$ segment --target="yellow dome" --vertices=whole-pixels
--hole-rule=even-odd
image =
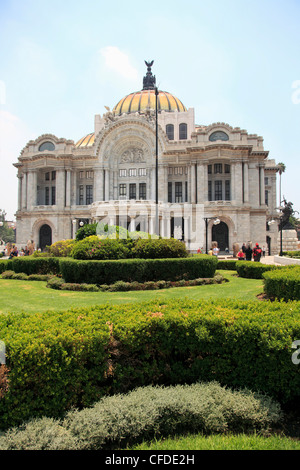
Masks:
[[[95,137],[94,133],[91,133],[86,136],[85,136],[78,141],[75,146],[78,148],[89,147],[93,145],[94,143]]]
[[[135,113],[137,112],[142,113],[149,109],[155,110],[156,98],[154,89],[148,89],[129,94],[125,98],[121,99],[113,109],[113,113],[120,115],[124,113]],[[158,98],[158,112],[164,111],[168,112],[172,112],[177,111],[184,112],[188,110],[186,108],[180,100],[173,95],[167,92],[159,91]]]

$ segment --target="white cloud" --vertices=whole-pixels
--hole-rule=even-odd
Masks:
[[[13,163],[17,162],[20,151],[23,149],[27,142],[33,138],[32,134],[24,123],[16,116],[8,111],[0,110],[0,165],[1,169],[0,176],[0,208],[5,210],[7,213],[7,219],[12,220],[17,209],[17,201],[18,181],[16,176],[17,170],[13,165]]]
[[[101,56],[105,59],[105,66],[109,69],[113,70],[126,79],[135,80],[139,79],[139,74],[138,70],[131,65],[130,62],[129,56],[123,52],[117,47],[113,46],[108,46],[101,49],[100,52]]]

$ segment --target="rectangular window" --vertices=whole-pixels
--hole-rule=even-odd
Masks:
[[[216,180],[215,183],[215,200],[222,200],[222,181],[220,180]]]
[[[57,187],[53,186],[51,188],[51,205],[55,205],[56,203],[56,188]]]
[[[182,182],[175,182],[175,202],[178,203],[182,202]]]
[[[171,203],[172,203],[172,182],[168,182],[168,202]]]
[[[79,205],[83,205],[84,203],[84,187],[85,186],[81,185],[79,187]]]
[[[138,172],[139,176],[146,176],[146,168],[139,168]]]
[[[140,183],[139,186],[139,199],[145,200],[146,198],[146,183]]]
[[[268,183],[268,177],[265,177],[265,184],[267,187]]]
[[[168,175],[172,175],[173,173],[173,168],[172,167],[168,167]]]
[[[84,171],[80,171],[79,173],[79,177],[80,179],[84,179]]]
[[[87,185],[86,188],[86,205],[92,204],[93,200],[93,185]]]
[[[225,173],[229,174],[230,172],[230,165],[229,164],[225,164]]]
[[[188,202],[188,183],[186,180],[185,185],[185,202]]]
[[[208,201],[212,201],[212,181],[208,181]]]
[[[208,165],[207,167],[208,171],[208,174],[212,174],[212,165]]]
[[[167,125],[166,126],[166,133],[169,140],[174,140],[174,126],[173,124],[169,124]]]
[[[268,205],[269,199],[269,191],[266,190],[265,193],[265,204]]]
[[[119,172],[119,176],[122,177],[126,177],[127,175],[127,170],[125,169],[120,169]]]
[[[129,169],[129,177],[136,177],[137,175],[137,169],[135,168],[131,168],[133,169]]]
[[[225,183],[225,200],[227,201],[231,200],[230,187],[230,180],[226,180]]]
[[[129,184],[129,199],[136,199],[136,184]]]
[[[127,192],[126,191],[126,184],[120,184],[119,187],[119,196],[121,199],[125,199],[126,197]]]
[[[45,174],[45,181],[49,181],[50,179],[50,174],[51,173],[47,172]]]
[[[182,140],[186,140],[187,138],[187,124],[185,123],[183,123],[179,125],[179,139]]]
[[[45,187],[45,205],[49,205],[49,187]]]
[[[214,173],[217,174],[221,174],[222,172],[222,164],[216,163],[218,164],[214,164]]]
[[[93,171],[87,171],[86,174],[86,178],[88,179],[92,179],[93,177]]]
[[[56,171],[52,171],[51,177],[53,182],[55,179],[56,181]]]

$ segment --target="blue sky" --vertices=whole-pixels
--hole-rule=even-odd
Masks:
[[[12,166],[27,141],[47,132],[76,141],[93,130],[95,114],[104,114],[106,105],[112,108],[124,95],[142,88],[142,80],[146,70],[144,60],[154,60],[153,72],[161,89],[174,94],[187,106],[195,109],[196,123],[206,125],[216,122],[224,122],[264,137],[264,145],[276,162],[284,162],[287,168],[282,180],[283,195],[294,203],[294,208],[300,212],[299,168],[300,100],[300,0],[255,0],[251,1],[233,0],[208,2],[200,0],[127,1],[87,0],[80,2],[76,0],[0,0],[0,208],[5,208],[11,220],[17,208],[17,186],[16,169]]]

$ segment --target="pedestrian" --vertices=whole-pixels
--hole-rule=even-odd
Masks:
[[[245,243],[243,243],[242,247],[242,251],[244,254],[246,250],[246,246]]]
[[[263,246],[262,249],[262,256],[265,257],[265,246]]]
[[[254,261],[259,262],[261,258],[262,252],[262,251],[258,243],[257,242],[253,251],[253,257]]]
[[[251,245],[249,242],[246,247],[245,254],[246,261],[251,261],[252,259],[252,255],[253,251],[251,247]]]
[[[219,248],[216,246],[215,245],[212,251],[212,253],[214,256],[218,256],[219,252]]]
[[[239,260],[243,260],[245,259],[245,255],[243,249],[240,249],[237,255],[237,256]],[[246,250],[246,247],[245,248]]]

